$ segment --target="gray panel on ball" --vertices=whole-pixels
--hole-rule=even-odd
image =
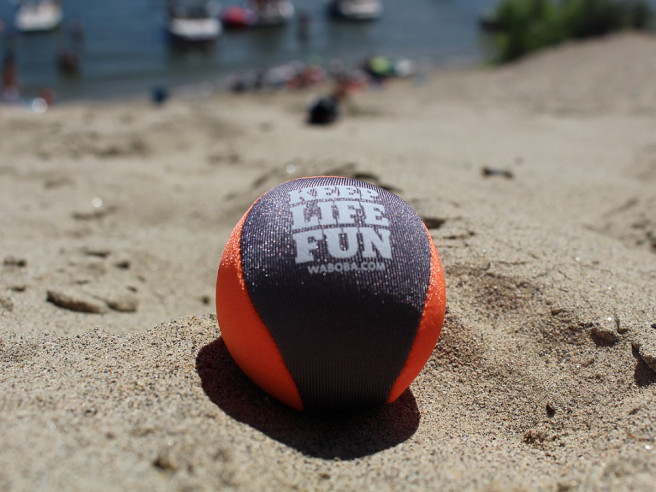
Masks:
[[[407,358],[421,318],[430,277],[430,242],[422,221],[408,204],[394,194],[368,183],[346,178],[322,177],[295,180],[276,187],[262,196],[253,206],[244,223],[241,239],[242,269],[250,297],[257,311],[273,337],[299,390],[305,409],[312,411],[350,410],[384,403]]]

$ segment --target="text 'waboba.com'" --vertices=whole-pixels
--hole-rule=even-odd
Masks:
[[[359,263],[355,262],[339,262],[316,265],[307,265],[308,273],[313,274],[317,274],[349,272],[370,271],[385,271],[386,266],[383,262],[368,261]]]
[[[363,259],[370,260],[378,258],[392,259],[392,253],[390,241],[389,219],[385,217],[385,207],[376,201],[379,192],[371,189],[354,186],[320,186],[303,188],[289,192],[289,203],[293,220],[292,235],[296,248],[296,264],[316,261],[315,255],[321,243],[325,244],[326,250],[331,257],[342,260],[351,259],[360,252]],[[368,261],[360,263],[346,261],[321,265],[327,269],[330,264],[334,271],[349,271],[369,269],[370,263],[376,269],[384,268],[384,264]]]

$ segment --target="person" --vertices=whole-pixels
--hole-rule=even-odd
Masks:
[[[340,105],[348,98],[348,85],[344,83],[338,83],[336,88],[331,95],[318,98],[310,107],[308,111],[308,123],[314,125],[328,125],[337,121],[340,115]]]
[[[169,92],[165,86],[157,85],[159,86],[154,87],[151,94],[151,101],[157,106],[162,106],[168,100],[169,96]]]
[[[337,100],[331,96],[326,97],[321,97],[312,104],[309,110],[308,123],[314,125],[326,125],[334,123],[339,116],[339,105]]]
[[[57,66],[59,71],[64,74],[69,75],[78,75],[80,68],[80,63],[78,55],[72,50],[64,50],[59,52],[56,59]]]
[[[390,59],[380,56],[374,56],[366,59],[362,68],[369,76],[373,84],[380,86],[393,74],[393,65]]]
[[[5,101],[12,102],[17,102],[20,98],[20,93],[17,74],[17,69],[16,58],[12,51],[8,51],[4,57],[2,65],[2,97]]]

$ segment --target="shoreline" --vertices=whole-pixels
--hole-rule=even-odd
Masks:
[[[116,92],[114,87],[112,90],[104,90],[79,96],[65,96],[61,100],[59,93],[54,106],[77,104],[119,104],[151,99],[154,90],[158,88],[165,89],[171,97],[194,98],[215,96],[231,92],[231,85],[235,79],[253,78],[254,74],[260,70],[273,71],[286,66],[303,63],[299,60],[289,60],[289,61],[265,67],[252,67],[228,73],[218,74],[209,78],[199,77],[192,81],[181,81],[170,83],[161,82],[161,78],[153,77],[147,88],[137,80],[130,82],[128,87]],[[425,58],[399,57],[392,57],[388,59],[396,59],[407,60],[417,66],[418,74],[407,77],[431,77],[442,72],[448,72],[456,70],[475,69],[485,66],[484,61],[478,57],[463,57],[443,61],[429,60]],[[22,97],[19,103],[1,101],[0,106],[6,107],[17,106],[29,106],[32,102],[47,85],[41,86],[39,90],[33,83],[21,92],[28,93],[32,97]],[[307,92],[330,83],[329,79],[320,84],[298,89],[293,88],[275,87],[264,88],[261,92]],[[114,83],[110,80],[103,80],[94,82],[82,79],[82,83],[89,84],[99,82],[109,89]],[[354,71],[362,62],[344,66],[350,71]],[[329,69],[329,65],[323,64],[317,67],[327,73]]]

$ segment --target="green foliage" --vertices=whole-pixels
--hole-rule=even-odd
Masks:
[[[494,61],[498,63],[509,62],[533,51],[571,39],[579,39],[603,35],[623,29],[646,29],[652,24],[653,12],[643,1],[593,0],[502,0],[496,9],[481,22],[481,26],[492,36],[497,52]]]

